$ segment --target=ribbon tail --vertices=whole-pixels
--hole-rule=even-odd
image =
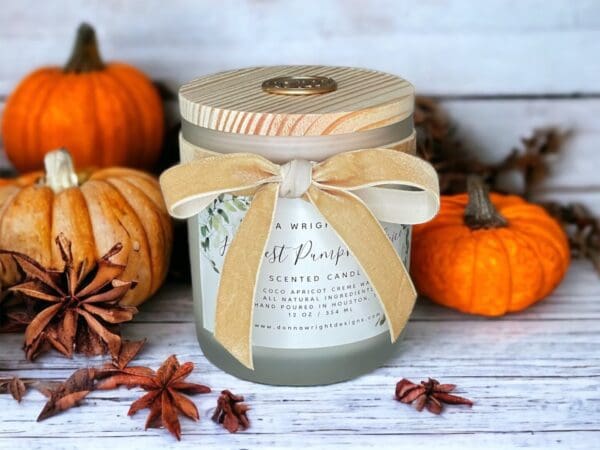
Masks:
[[[277,202],[279,185],[275,183],[269,183],[259,188],[254,195],[250,206],[225,256],[216,303],[215,337],[240,363],[253,370],[252,345],[252,335],[254,300],[257,282],[265,250],[270,234],[271,226]]]
[[[257,155],[245,154],[229,154],[231,155],[212,156],[173,166],[162,173],[159,180],[168,211],[174,217],[184,219],[196,215],[212,203],[220,194],[227,193],[254,192],[261,186],[277,180],[279,171],[278,166]]]
[[[310,201],[321,213],[355,258],[377,294],[388,322],[391,340],[395,342],[406,324],[414,306],[417,295],[407,270],[382,227],[371,212],[358,197],[346,191],[338,190],[325,190],[312,185],[306,195]]]
[[[439,194],[435,191],[427,189],[420,190],[409,186],[376,186],[357,190],[352,192],[365,203],[376,218],[380,221],[398,224],[418,224],[428,221],[436,215],[439,209]]]

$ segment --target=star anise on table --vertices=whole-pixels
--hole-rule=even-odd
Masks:
[[[129,368],[128,365],[138,354],[146,343],[146,338],[138,341],[132,341],[128,340],[122,341],[121,347],[119,353],[116,355],[112,355],[112,361],[104,365],[104,369],[108,369],[116,371],[124,371]]]
[[[31,389],[35,389],[47,397],[50,397],[53,391],[61,383],[41,379],[37,380],[28,378],[21,378],[17,376],[10,378],[0,379],[0,394],[10,394],[13,398],[15,400],[20,403],[26,393]]]
[[[68,379],[54,387],[48,389],[46,393],[42,392],[50,398],[44,406],[37,419],[38,422],[46,419],[66,410],[78,405],[89,393],[95,389],[96,368],[83,368],[75,371]]]
[[[194,364],[190,361],[180,365],[175,355],[171,355],[156,372],[146,367],[128,367],[116,374],[108,377],[97,385],[97,389],[112,389],[118,386],[135,387],[140,387],[149,392],[132,404],[128,412],[130,416],[143,409],[150,409],[145,428],[159,428],[163,426],[180,441],[181,435],[181,428],[178,415],[180,413],[195,421],[199,421],[199,413],[194,403],[183,394],[191,395],[208,393],[211,391],[209,387],[184,381],[194,368]]]
[[[141,366],[130,366],[129,364],[137,355],[146,342],[146,339],[138,341],[123,340],[120,351],[118,355],[113,355],[112,360],[96,370],[95,378],[100,381],[95,389],[105,390],[118,388],[121,384],[130,388],[141,385],[146,382],[146,377],[154,375],[154,371],[149,368]]]
[[[86,263],[74,261],[70,241],[61,233],[55,239],[65,265],[62,270],[47,268],[28,256],[20,253],[6,251],[2,252],[11,255],[26,277],[23,283],[13,286],[8,290],[18,293],[35,302],[39,310],[27,327],[25,334],[25,350],[27,359],[32,360],[50,347],[69,357],[75,352],[93,355],[109,353],[114,356],[118,354],[121,346],[118,324],[132,320],[137,308],[118,305],[120,300],[136,283],[132,281],[122,281],[118,279],[126,267],[112,262],[110,258],[122,250],[122,244],[117,244],[98,260],[93,268],[86,267]]]
[[[473,402],[470,400],[456,395],[450,394],[457,386],[453,384],[441,384],[435,379],[430,378],[426,381],[423,381],[419,384],[414,383],[407,379],[402,379],[397,383],[395,395],[397,400],[403,403],[410,404],[414,402],[414,406],[417,411],[422,411],[425,407],[430,412],[434,414],[440,414],[443,409],[443,404],[465,405],[472,406]]]
[[[145,339],[140,341],[123,341],[118,355],[112,355],[112,361],[105,364],[100,368],[89,367],[76,370],[68,379],[62,382],[45,383],[41,382],[36,382],[34,386],[44,395],[49,398],[37,420],[41,421],[46,419],[80,404],[81,401],[91,392],[99,388],[97,381],[107,378],[109,376],[129,370],[128,364],[135,358],[145,343]]]
[[[27,381],[21,379],[15,376],[11,378],[5,379],[0,379],[0,393],[9,393],[13,398],[15,400],[20,403],[27,390]]]
[[[249,428],[250,424],[247,416],[247,412],[250,408],[247,404],[243,403],[244,397],[240,395],[236,395],[228,390],[223,390],[217,401],[217,406],[212,417],[213,421],[220,424],[231,433],[236,433],[239,429],[244,430]]]

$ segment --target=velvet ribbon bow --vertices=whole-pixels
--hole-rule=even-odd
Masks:
[[[279,197],[300,198],[313,204],[353,255],[374,289],[384,311],[392,341],[396,340],[406,324],[415,302],[416,292],[404,265],[377,219],[389,222],[411,224],[427,221],[436,214],[439,207],[439,189],[437,176],[433,167],[423,160],[408,153],[415,148],[415,133],[392,149],[384,148],[361,149],[337,154],[321,162],[294,160],[280,166],[259,155],[248,153],[214,154],[172,167],[161,175],[160,182],[168,210],[175,218],[189,218],[204,210],[219,194],[252,195],[252,201],[225,256],[216,303],[215,337],[230,353],[246,367],[253,369],[252,348],[253,309],[256,286]]]

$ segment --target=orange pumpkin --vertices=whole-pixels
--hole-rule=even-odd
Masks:
[[[64,68],[47,67],[34,71],[23,80],[9,98],[3,116],[2,132],[5,151],[13,164],[21,172],[42,169],[45,152],[57,148],[68,148],[72,153],[75,162],[78,167],[96,166],[103,167],[114,165],[149,168],[156,163],[161,148],[164,130],[163,110],[159,94],[148,78],[134,67],[119,63],[104,64],[100,57],[93,28],[83,23],[79,28],[75,45],[70,59]]]
[[[157,180],[152,176],[141,171],[118,167],[75,173],[68,153],[62,149],[46,155],[46,171],[27,174],[14,180],[3,180],[0,184],[0,249],[24,253],[47,267],[62,269],[63,261],[54,240],[61,231],[71,241],[74,259],[89,268],[116,243],[123,244],[123,250],[111,258],[112,262],[127,265],[120,279],[137,281],[138,285],[126,294],[122,303],[129,305],[138,305],[148,298],[160,287],[166,276],[172,244],[172,223],[165,206]],[[10,255],[0,255],[0,283],[5,287],[21,281],[21,275]]]
[[[541,207],[527,202],[517,196],[494,194],[489,195],[481,180],[477,178],[469,178],[468,193],[442,197],[440,213],[433,221],[414,227],[411,266],[411,273],[418,291],[438,303],[467,313],[495,316],[524,309],[549,294],[559,283],[566,273],[570,259],[568,240],[560,225]]]

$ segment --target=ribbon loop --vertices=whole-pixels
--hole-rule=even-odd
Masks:
[[[340,153],[318,164],[303,160],[293,160],[280,166],[258,155],[246,153],[215,154],[170,168],[161,176],[160,181],[167,207],[171,215],[180,218],[192,217],[206,207],[219,195],[225,192],[255,196],[225,256],[216,303],[215,337],[239,362],[252,369],[252,319],[255,291],[265,249],[270,233],[278,197],[305,199],[314,205],[355,258],[374,289],[388,322],[391,340],[396,340],[407,321],[416,298],[416,293],[406,269],[378,220],[410,224],[423,222],[434,216],[439,208],[439,189],[436,171],[426,162],[405,152],[383,148],[373,148]],[[415,149],[415,132],[396,147],[406,150]]]

